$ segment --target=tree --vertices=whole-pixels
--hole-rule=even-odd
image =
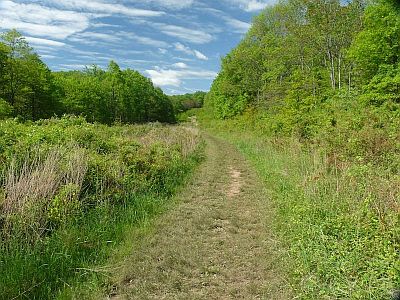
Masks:
[[[400,3],[390,0],[378,0],[368,7],[365,14],[364,21],[365,25],[363,30],[358,35],[350,51],[351,57],[354,59],[359,76],[360,85],[364,88],[364,95],[360,98],[369,104],[381,105],[387,102],[395,102],[400,103]]]
[[[121,121],[122,99],[122,94],[123,78],[121,70],[117,63],[113,61],[110,61],[106,74],[104,83],[108,85],[108,91],[109,101],[107,107],[111,113],[110,118],[108,123],[111,123],[117,120]]]
[[[8,116],[11,112],[25,119],[35,120],[65,113],[85,116],[89,121],[110,124],[117,122],[129,123],[154,121],[169,122],[175,121],[173,108],[170,99],[159,89],[154,87],[151,80],[132,70],[122,71],[116,62],[111,61],[106,72],[95,65],[87,68],[83,71],[61,72],[52,73],[30,46],[22,35],[14,29],[0,35],[0,117]]]
[[[357,70],[362,84],[367,84],[379,71],[381,67],[394,66],[400,62],[400,6],[398,2],[390,0],[379,0],[367,7],[364,18],[364,29],[358,34],[354,43],[351,48],[350,52],[351,58],[355,61]]]
[[[12,106],[16,105],[17,98],[24,92],[23,89],[26,73],[26,65],[25,63],[28,56],[32,54],[32,48],[30,48],[25,38],[19,33],[15,29],[7,32],[0,35],[0,39],[4,44],[6,48],[7,58],[6,63],[4,67],[4,77],[5,83],[2,97],[3,96]]]
[[[249,106],[270,109],[300,102],[292,107],[299,107],[316,104],[322,102],[334,92],[352,84],[351,81],[353,62],[348,58],[347,53],[356,33],[361,29],[361,18],[364,6],[362,0],[351,1],[347,3],[337,0],[285,0],[266,8],[254,21],[250,30],[242,42],[223,59],[220,73],[212,86],[210,94],[207,99],[211,101],[217,116],[224,118],[231,117],[241,113]]]
[[[27,73],[26,76],[26,86],[27,90],[26,94],[27,98],[25,103],[25,111],[24,115],[33,120],[51,117],[54,114],[60,113],[60,105],[54,93],[55,89],[53,78],[51,72],[46,65],[42,62],[37,54],[33,54],[27,57],[26,64]]]

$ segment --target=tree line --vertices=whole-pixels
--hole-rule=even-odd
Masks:
[[[84,71],[52,72],[21,34],[15,30],[11,30],[0,35],[0,118],[11,117],[18,117],[24,120],[37,120],[65,114],[81,115],[86,117],[88,121],[109,124],[116,122],[126,123],[161,122],[175,122],[174,108],[170,99],[161,89],[154,86],[150,79],[131,69],[121,70],[117,63],[111,61],[106,71],[96,66],[87,67]]]
[[[195,108],[199,108],[203,107],[205,97],[206,97],[207,93],[202,91],[197,91],[197,92],[189,94],[189,93],[181,95],[174,95],[170,96],[170,98],[174,107],[176,112],[178,113],[182,113]]]
[[[257,108],[282,117],[280,124],[275,124],[275,130],[291,130],[302,122],[304,127],[310,126],[310,120],[306,120],[306,115],[319,108],[327,109],[326,103],[332,103],[341,99],[343,112],[355,103],[367,107],[384,107],[385,111],[399,112],[400,92],[400,7],[399,1],[389,0],[375,0],[366,2],[362,0],[350,0],[345,3],[339,0],[281,0],[275,5],[267,7],[254,21],[250,30],[238,46],[222,60],[222,68],[207,97],[206,103],[218,118],[229,118],[241,114],[250,108]],[[337,121],[332,118],[329,123],[334,127]],[[303,135],[308,135],[307,128],[303,129]]]

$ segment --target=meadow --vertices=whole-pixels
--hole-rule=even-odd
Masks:
[[[31,299],[47,299],[56,297],[78,280],[82,282],[98,275],[91,269],[107,260],[115,247],[123,241],[127,232],[135,226],[139,226],[164,210],[171,196],[185,181],[189,173],[201,159],[202,147],[201,138],[198,131],[180,126],[167,126],[155,123],[144,125],[116,125],[111,127],[104,125],[87,123],[83,118],[75,117],[21,123],[13,119],[0,121],[0,281],[0,299],[24,298]]]

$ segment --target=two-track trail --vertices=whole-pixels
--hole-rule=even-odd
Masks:
[[[206,135],[206,158],[186,188],[178,195],[179,201],[176,206],[158,218],[152,233],[142,239],[139,245],[134,246],[131,254],[124,263],[123,273],[114,295],[110,295],[110,299],[277,299],[282,300],[290,298],[287,286],[277,260],[279,249],[271,231],[272,209],[257,175],[234,146],[220,139]]]

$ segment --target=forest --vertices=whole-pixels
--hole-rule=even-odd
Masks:
[[[230,118],[255,108],[264,114],[264,129],[270,133],[281,134],[295,133],[299,138],[312,139],[327,131],[337,132],[345,122],[353,121],[354,129],[361,131],[365,125],[391,139],[397,134],[400,96],[399,90],[400,36],[399,4],[396,0],[374,1],[368,5],[363,1],[349,1],[345,6],[339,1],[303,1],[283,1],[266,9],[255,19],[252,27],[240,44],[222,60],[222,71],[214,82],[206,102],[217,118]]]
[[[157,121],[167,123],[175,123],[175,114],[171,101],[160,88],[155,87],[150,80],[134,70],[121,70],[116,62],[111,61],[107,70],[103,70],[95,65],[87,67],[84,71],[52,72],[42,61],[39,56],[29,45],[25,38],[15,30],[11,30],[2,34],[0,38],[0,118],[15,116],[25,120],[38,120],[66,114],[71,115],[83,116],[90,122],[97,122],[110,125],[116,122],[127,124],[151,122]]]

